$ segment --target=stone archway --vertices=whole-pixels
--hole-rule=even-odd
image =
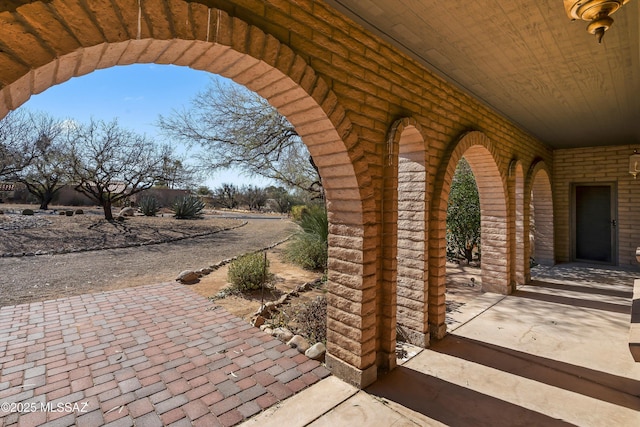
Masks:
[[[435,189],[431,206],[429,252],[429,321],[433,337],[442,338],[446,332],[445,316],[446,312],[445,302],[446,280],[446,219],[447,203],[454,172],[459,160],[464,156],[470,165],[475,177],[480,197],[481,221],[482,279],[483,289],[493,292],[505,294],[510,293],[510,265],[512,255],[508,237],[509,233],[506,190],[506,178],[499,172],[507,167],[499,168],[499,156],[492,142],[482,132],[472,131],[463,135],[457,143],[453,144],[449,152],[444,156],[434,183]]]
[[[428,311],[426,241],[427,243],[427,164],[425,144],[419,123],[410,117],[395,121],[388,135],[386,158],[384,167],[383,212],[383,251],[382,262],[384,291],[381,298],[381,311],[388,320],[383,323],[382,329],[388,332],[382,335],[386,340],[381,347],[386,351],[393,352],[395,347],[396,334],[400,334],[400,339],[422,347],[428,346],[429,342],[427,315]]]
[[[36,2],[20,7],[17,13],[6,13],[3,44],[9,47],[10,55],[3,52],[0,59],[3,67],[0,73],[0,118],[24,103],[32,95],[76,76],[80,76],[101,68],[137,63],[175,64],[222,75],[258,93],[285,115],[305,142],[321,174],[326,191],[329,220],[329,291],[327,364],[337,375],[354,384],[362,387],[376,380],[376,341],[378,333],[376,307],[376,276],[370,273],[376,266],[376,228],[364,226],[375,218],[375,205],[368,166],[350,120],[327,83],[319,77],[304,59],[274,37],[220,10],[208,8],[201,4],[172,0],[164,7],[154,7],[152,2],[133,2],[120,6],[120,2],[86,4],[59,2],[48,4]]]
[[[528,246],[529,252],[536,262],[542,265],[551,265],[555,264],[555,255],[553,205],[551,182],[550,175],[546,164],[542,161],[537,161],[533,163],[528,175],[528,191],[526,192],[525,207],[528,208],[528,214],[526,222],[528,226],[525,235],[529,243]]]

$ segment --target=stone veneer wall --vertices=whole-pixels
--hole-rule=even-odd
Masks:
[[[398,205],[384,199],[398,187],[397,172],[389,174],[397,181],[384,183],[384,167],[388,154],[397,156],[400,149],[389,149],[388,136],[395,122],[408,117],[424,142],[426,214],[423,227],[425,257],[424,294],[428,294],[428,322],[415,322],[425,330],[416,332],[441,337],[446,329],[444,292],[446,199],[456,161],[470,148],[480,170],[491,172],[481,179],[490,197],[483,201],[487,223],[496,228],[494,248],[499,257],[482,276],[495,278],[497,289],[504,293],[515,275],[515,193],[508,167],[515,159],[526,172],[535,161],[553,162],[550,149],[494,111],[320,1],[274,0],[210,1],[219,9],[181,0],[154,0],[70,1],[33,1],[0,14],[0,117],[24,103],[33,94],[100,68],[137,63],[153,63],[182,65],[226,76],[264,96],[290,120],[307,144],[323,178],[327,191],[330,226],[328,337],[328,363],[334,373],[361,387],[375,381],[377,368],[391,368],[395,336],[395,305],[385,303],[390,294],[396,295],[394,274],[387,274],[399,264],[384,264],[384,255],[402,248],[390,250],[383,245],[404,245],[395,235],[383,240],[383,218],[398,218]],[[525,198],[532,184],[525,178]]]
[[[570,218],[571,200],[571,183],[615,183],[617,188],[617,213],[618,265],[625,267],[635,267],[639,265],[635,257],[636,248],[640,245],[640,179],[635,179],[628,173],[629,157],[639,146],[623,145],[615,146],[554,150],[553,187],[555,220],[556,262],[571,262]]]

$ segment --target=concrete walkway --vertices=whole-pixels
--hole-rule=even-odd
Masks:
[[[451,310],[450,335],[425,350],[404,346],[401,365],[361,392],[331,376],[310,388],[244,422],[242,426],[441,426],[554,426],[567,425],[590,426],[640,426],[640,364],[635,364],[628,349],[629,309],[633,280],[639,273],[580,265],[534,269],[535,279],[532,285],[524,286],[511,296],[464,292],[455,293],[456,309]]]
[[[78,296],[56,300],[0,308],[0,426],[40,426],[154,426],[173,425],[232,426],[330,375],[324,367],[255,328],[182,285],[168,283]]]

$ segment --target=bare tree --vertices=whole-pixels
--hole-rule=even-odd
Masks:
[[[40,203],[40,209],[48,209],[48,205],[53,199],[55,195],[64,185],[68,176],[66,168],[68,164],[69,148],[66,139],[61,137],[64,130],[64,122],[53,118],[45,113],[29,113],[31,123],[26,140],[29,147],[28,151],[34,154],[32,160],[17,175],[17,180],[23,183],[29,192],[37,198]]]
[[[167,147],[160,148],[152,141],[143,136],[121,128],[115,120],[109,123],[93,120],[87,125],[80,125],[70,131],[71,152],[69,166],[69,172],[75,181],[76,189],[97,202],[104,210],[105,219],[113,220],[112,205],[152,186],[155,182],[163,179],[162,172],[163,160],[171,153]]]
[[[185,159],[179,159],[169,153],[163,160],[162,170],[163,180],[156,182],[155,186],[173,189],[191,189],[195,188],[196,184],[200,179],[200,175],[197,170],[197,168],[186,163]]]
[[[219,206],[225,208],[232,209],[237,208],[239,204],[240,194],[240,190],[236,185],[225,183],[218,187],[213,190],[213,195],[214,203]]]
[[[15,110],[8,113],[4,118],[0,120],[0,179],[14,179],[16,174],[29,164],[33,158],[34,154],[32,147],[29,143],[28,135],[30,126],[30,118],[28,112],[24,110]]]
[[[316,194],[322,194],[322,187],[319,175],[306,147],[292,125],[272,106],[263,98],[234,83],[223,84],[218,80],[212,80],[211,84],[193,99],[188,109],[176,110],[168,117],[159,116],[158,124],[165,134],[190,146],[197,145],[203,149],[199,155],[201,166],[211,171],[220,168],[236,167],[249,175],[257,175],[278,181],[290,188],[297,188]]]
[[[247,185],[242,187],[240,191],[242,200],[246,203],[250,210],[260,210],[265,204],[268,198],[266,190],[262,188],[252,185]]]

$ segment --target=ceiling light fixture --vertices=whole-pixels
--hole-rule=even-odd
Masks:
[[[630,0],[564,0],[564,6],[567,14],[572,20],[581,19],[590,22],[587,27],[588,32],[595,35],[600,44],[604,33],[613,25],[613,20],[610,16]]]

